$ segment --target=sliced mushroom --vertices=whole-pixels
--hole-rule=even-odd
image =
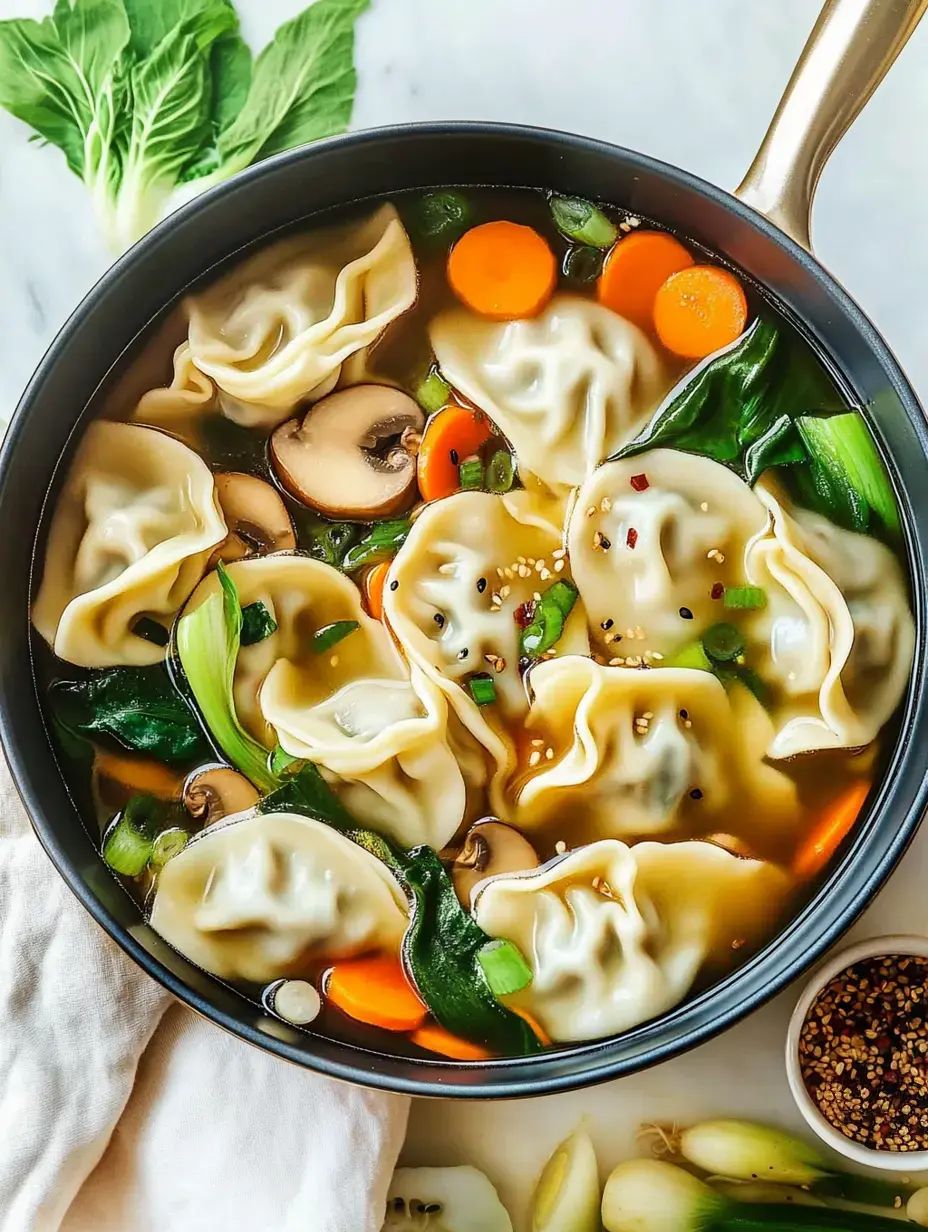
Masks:
[[[375,385],[358,385],[324,398],[308,410],[304,417],[288,420],[273,433],[269,450],[279,481],[301,502],[331,517],[369,521],[394,514],[410,505],[416,490],[416,456],[424,424],[424,412],[411,398],[395,388]]]
[[[258,802],[259,795],[252,783],[240,773],[227,766],[216,764],[199,769],[191,774],[184,785],[183,796],[184,805],[191,816],[205,827],[211,825],[225,817],[252,809]]]
[[[468,833],[463,845],[452,866],[451,874],[455,892],[462,905],[469,908],[472,889],[481,881],[497,874],[521,872],[539,867],[538,857],[533,847],[523,835],[512,827],[495,820],[486,820],[475,824]]]
[[[252,555],[262,555],[277,551],[295,549],[296,540],[290,516],[280,495],[272,485],[255,476],[236,472],[215,474],[215,488],[217,499],[229,530],[228,536],[214,551],[209,563],[212,568],[217,561],[230,562]]]
[[[184,788],[184,775],[158,762],[147,758],[124,755],[98,749],[94,762],[94,777],[96,791],[100,800],[108,807],[120,809],[135,795],[142,794],[153,796],[165,800],[178,800]]]

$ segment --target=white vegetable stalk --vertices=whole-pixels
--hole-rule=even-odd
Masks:
[[[531,1232],[600,1232],[600,1190],[597,1161],[592,1142],[585,1131],[578,1129],[558,1146],[547,1162],[538,1180],[533,1200]]]
[[[906,1209],[907,1219],[918,1226],[928,1227],[928,1186],[916,1191],[909,1199]]]
[[[707,1184],[679,1168],[667,1163],[653,1160],[633,1160],[618,1166],[609,1177],[603,1195],[601,1213],[606,1232],[706,1232],[730,1204],[725,1198],[715,1193]]]

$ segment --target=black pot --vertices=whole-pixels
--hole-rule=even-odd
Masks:
[[[897,862],[918,825],[926,800],[921,754],[928,741],[928,718],[922,685],[926,664],[926,558],[928,554],[928,439],[919,403],[883,340],[850,298],[804,249],[739,200],[672,167],[609,145],[559,133],[494,125],[463,124],[402,127],[349,135],[269,160],[195,202],[160,226],[109,271],[72,317],[47,354],[22,399],[0,457],[0,573],[0,732],[18,787],[48,854],[84,906],[134,960],[188,1005],[242,1038],[301,1065],[369,1086],[426,1095],[512,1097],[566,1089],[626,1074],[679,1053],[734,1023],[803,972],[859,915]],[[203,272],[273,230],[339,204],[405,189],[447,184],[539,187],[618,202],[723,254],[753,280],[811,337],[863,406],[888,464],[902,515],[917,631],[914,669],[885,776],[843,856],[785,931],[728,978],[662,1017],[616,1039],[555,1051],[539,1057],[474,1064],[405,1060],[304,1033],[269,1017],[255,1004],[175,953],[142,921],[136,904],[110,874],[77,815],[51,753],[31,667],[28,614],[36,528],[59,460],[68,458],[77,420],[108,372],[152,318]]]

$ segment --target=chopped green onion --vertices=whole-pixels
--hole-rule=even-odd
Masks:
[[[334,622],[317,630],[313,635],[312,642],[312,649],[317,655],[326,652],[358,629],[360,625],[358,621],[348,620]]]
[[[541,599],[535,602],[531,622],[522,632],[520,640],[520,651],[523,656],[537,658],[553,647],[563,634],[565,624],[578,596],[577,588],[570,581],[558,580],[541,595]]]
[[[486,487],[490,492],[505,493],[511,490],[515,476],[515,466],[513,456],[508,450],[500,449],[493,453],[487,465],[485,480]]]
[[[807,473],[804,477],[827,508],[833,511],[833,520],[850,529],[865,533],[886,533],[896,537],[900,532],[899,513],[890,481],[867,425],[859,412],[854,411],[829,417],[801,416],[795,422],[810,457],[810,466],[799,470]]]
[[[369,533],[347,552],[342,562],[343,568],[350,573],[363,566],[391,559],[405,540],[411,528],[411,522],[405,518],[375,524]]]
[[[293,765],[301,760],[301,759],[289,754],[278,744],[269,756],[269,768],[272,774],[278,778]]]
[[[139,616],[133,624],[131,630],[133,634],[158,646],[167,646],[170,639],[170,633],[160,623],[146,616]]]
[[[180,853],[189,842],[189,834],[181,828],[171,828],[160,833],[153,842],[150,862],[154,868],[161,868],[172,858]]]
[[[441,190],[425,194],[410,209],[410,225],[415,235],[424,240],[450,242],[458,238],[469,226],[471,215],[470,203],[461,193],[451,190]]]
[[[471,457],[462,461],[459,466],[459,482],[462,490],[476,490],[482,487],[484,478],[483,467],[478,457]]]
[[[712,672],[712,666],[701,641],[695,641],[685,646],[679,651],[665,661],[665,666],[670,667],[685,668]]]
[[[715,665],[715,672],[722,683],[727,686],[732,683],[737,682],[743,684],[763,706],[767,706],[770,700],[770,692],[766,684],[757,673],[750,668],[742,664],[720,662]]]
[[[552,196],[549,203],[553,219],[558,229],[568,238],[580,244],[601,249],[608,249],[615,243],[618,236],[618,230],[602,211],[590,202],[581,198]]]
[[[703,647],[709,659],[721,662],[729,662],[736,659],[740,655],[744,653],[745,647],[744,639],[739,630],[733,625],[727,622],[720,622],[709,628],[704,634],[702,640]]]
[[[469,681],[469,688],[474,701],[479,706],[493,704],[496,700],[496,693],[495,682],[489,675],[481,674],[472,677]]]
[[[242,619],[241,644],[246,646],[255,644],[265,639],[276,631],[278,626],[265,604],[259,600],[242,608]]]
[[[110,868],[121,875],[133,877],[140,875],[147,866],[152,854],[152,834],[163,818],[164,810],[160,802],[152,796],[136,795],[129,800],[106,834],[103,845],[103,858]]]
[[[415,396],[418,403],[427,414],[433,414],[444,408],[450,400],[451,388],[441,375],[437,368],[433,367],[417,388]]]
[[[602,271],[603,263],[603,249],[587,245],[569,248],[563,259],[562,266],[562,272],[567,280],[582,286],[589,285],[597,280]]]
[[[755,586],[746,585],[738,587],[725,587],[723,597],[723,603],[726,610],[757,610],[765,608],[767,603],[767,595],[763,588]]]
[[[497,998],[517,993],[530,984],[533,977],[532,970],[519,949],[512,941],[504,938],[498,938],[490,941],[477,952],[477,959],[492,993]]]

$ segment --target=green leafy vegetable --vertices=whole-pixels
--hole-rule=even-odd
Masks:
[[[396,553],[407,537],[411,528],[411,524],[408,519],[404,518],[375,524],[369,533],[345,553],[341,565],[347,572],[351,572],[363,566],[391,559]]]
[[[219,746],[232,763],[262,791],[268,791],[278,785],[268,766],[268,752],[242,728],[235,710],[233,687],[235,666],[240,646],[242,613],[235,584],[221,564],[217,568],[220,591],[211,595],[194,610],[182,616],[177,625],[177,649],[186,678],[208,728]]]
[[[277,631],[278,625],[263,602],[259,600],[242,609],[241,645],[246,646],[258,643]]]
[[[278,745],[272,752],[269,761],[269,766],[271,771],[275,776],[280,777],[289,769],[301,760],[285,751],[282,746]]]
[[[164,807],[154,796],[136,795],[129,800],[122,813],[117,816],[105,835],[102,855],[109,867],[121,875],[132,877],[139,876],[147,867],[153,851],[153,841],[164,815]]]
[[[893,538],[899,535],[901,528],[898,510],[888,477],[869,430],[859,414],[851,412],[827,418],[801,416],[797,421],[798,431],[808,454],[809,466],[797,469],[795,476],[798,494],[813,508],[824,510],[839,524],[853,530]]]
[[[312,556],[336,568],[342,568],[344,557],[361,536],[363,528],[353,523],[341,523],[325,522],[313,527],[309,537],[309,551]]]
[[[483,466],[479,458],[469,458],[462,461],[459,466],[459,482],[462,490],[476,490],[482,488],[484,477]]]
[[[615,243],[618,235],[617,228],[600,209],[585,199],[574,197],[563,197],[554,195],[550,198],[549,205],[553,219],[559,231],[568,238],[580,244],[600,249],[608,249]]]
[[[497,997],[515,994],[523,989],[531,983],[533,976],[532,970],[519,949],[512,941],[502,938],[497,938],[485,944],[477,954],[477,958],[491,991]]]
[[[505,1055],[527,1055],[541,1050],[541,1044],[526,1022],[496,999],[490,989],[477,956],[490,940],[459,903],[449,876],[434,850],[422,845],[398,856],[398,868],[394,869],[413,899],[412,918],[403,943],[404,961],[420,995],[438,1022],[453,1033]]]
[[[594,282],[599,278],[603,267],[603,249],[587,245],[569,248],[564,256],[562,264],[562,272],[568,280],[581,286],[585,286]]]
[[[717,662],[727,662],[735,659],[745,651],[745,642],[739,630],[733,625],[727,622],[720,622],[710,627],[704,634],[702,640],[703,647],[708,657]]]
[[[358,823],[344,807],[322,776],[318,768],[312,762],[302,762],[294,774],[284,777],[280,785],[261,800],[258,806],[258,813],[292,812],[321,820],[342,831],[353,830]]]
[[[468,200],[461,193],[448,189],[428,193],[418,199],[407,211],[410,229],[415,237],[421,241],[450,243],[457,239],[469,227],[472,213]]]
[[[419,385],[416,391],[416,400],[427,414],[432,414],[444,408],[450,399],[451,392],[450,387],[437,369],[433,367],[427,376]]]
[[[59,730],[82,740],[111,739],[125,749],[150,756],[169,765],[185,768],[212,757],[212,751],[195,714],[171,679],[163,664],[147,667],[118,667],[99,670],[81,680],[54,683],[48,692],[51,708]]]
[[[725,587],[723,594],[723,606],[729,610],[757,610],[765,608],[767,604],[767,595],[763,588],[755,586],[746,585],[738,587]]]
[[[493,678],[485,674],[472,676],[468,684],[472,697],[478,706],[483,706],[495,703],[496,699],[496,690]]]
[[[312,650],[318,654],[323,653],[333,647],[360,628],[359,622],[354,620],[346,620],[334,622],[317,630],[313,635],[312,642]]]
[[[17,18],[0,22],[0,105],[32,127],[41,139],[62,149],[71,170],[81,177],[91,195],[108,241],[118,249],[132,242],[165,211],[178,184],[191,181],[196,192],[275,152],[345,129],[354,97],[353,26],[370,0],[320,0],[280,29],[252,67],[251,54],[238,32],[238,18],[230,0],[57,0],[52,16],[41,22]]]
[[[701,641],[695,641],[688,644],[675,654],[665,660],[665,666],[670,667],[686,668],[711,672],[713,668]]]
[[[515,465],[513,455],[507,450],[496,450],[487,465],[485,480],[487,489],[492,492],[503,493],[510,491],[513,485],[515,477]]]
[[[520,649],[522,655],[532,658],[538,658],[555,645],[562,635],[568,617],[578,597],[578,590],[571,581],[559,580],[551,585],[535,603],[531,623],[521,632]]]

